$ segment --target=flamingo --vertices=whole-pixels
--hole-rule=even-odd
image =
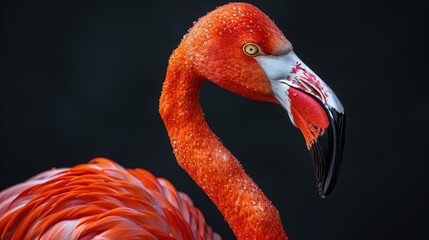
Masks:
[[[332,90],[306,65],[295,54],[290,43],[269,17],[256,7],[245,3],[231,3],[215,9],[199,19],[184,37],[170,58],[159,104],[159,111],[167,130],[175,156],[179,164],[203,190],[215,204],[226,220],[238,239],[288,239],[276,209],[253,180],[247,175],[238,161],[210,129],[205,119],[199,100],[200,87],[206,79],[232,92],[254,100],[280,104],[287,112],[293,124],[301,130],[316,168],[316,182],[320,196],[326,197],[335,186],[342,158],[345,119],[344,108]],[[87,163],[68,168],[49,170],[0,192],[0,239],[222,239],[206,223],[203,215],[186,194],[178,191],[168,180],[156,177],[144,169],[127,169],[108,159],[98,157]]]

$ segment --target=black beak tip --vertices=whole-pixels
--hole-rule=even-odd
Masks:
[[[331,193],[335,186],[338,177],[342,159],[344,145],[345,123],[345,117],[344,113],[340,113],[332,108],[326,111],[329,117],[330,123],[324,134],[320,136],[314,144],[310,148],[311,157],[316,169],[316,178],[317,186],[320,197],[325,198]]]
[[[326,198],[329,193],[326,193],[324,186],[324,184],[320,183],[317,184],[319,196],[322,198]]]

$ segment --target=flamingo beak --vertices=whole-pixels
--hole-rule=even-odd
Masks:
[[[343,153],[345,126],[345,116],[344,109],[341,103],[329,86],[325,83],[291,51],[284,55],[275,56],[267,55],[263,55],[255,57],[265,72],[270,81],[274,96],[282,106],[286,109],[293,124],[300,129],[304,137],[312,159],[316,169],[316,179],[319,195],[323,198],[330,194],[336,183],[341,163]]]

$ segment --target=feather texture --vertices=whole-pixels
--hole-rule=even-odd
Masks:
[[[190,198],[185,194],[177,191],[170,182],[162,178],[157,178],[147,171],[142,169],[126,169],[112,161],[104,158],[97,158],[86,164],[81,164],[69,169],[53,169],[40,174],[23,183],[12,187],[0,193],[0,239],[171,239],[221,239],[205,222],[204,218],[199,209],[195,208]]]

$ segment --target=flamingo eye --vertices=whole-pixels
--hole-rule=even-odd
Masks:
[[[248,43],[244,45],[243,48],[244,53],[249,56],[254,56],[258,55],[261,51],[259,46],[256,44],[252,43]]]

